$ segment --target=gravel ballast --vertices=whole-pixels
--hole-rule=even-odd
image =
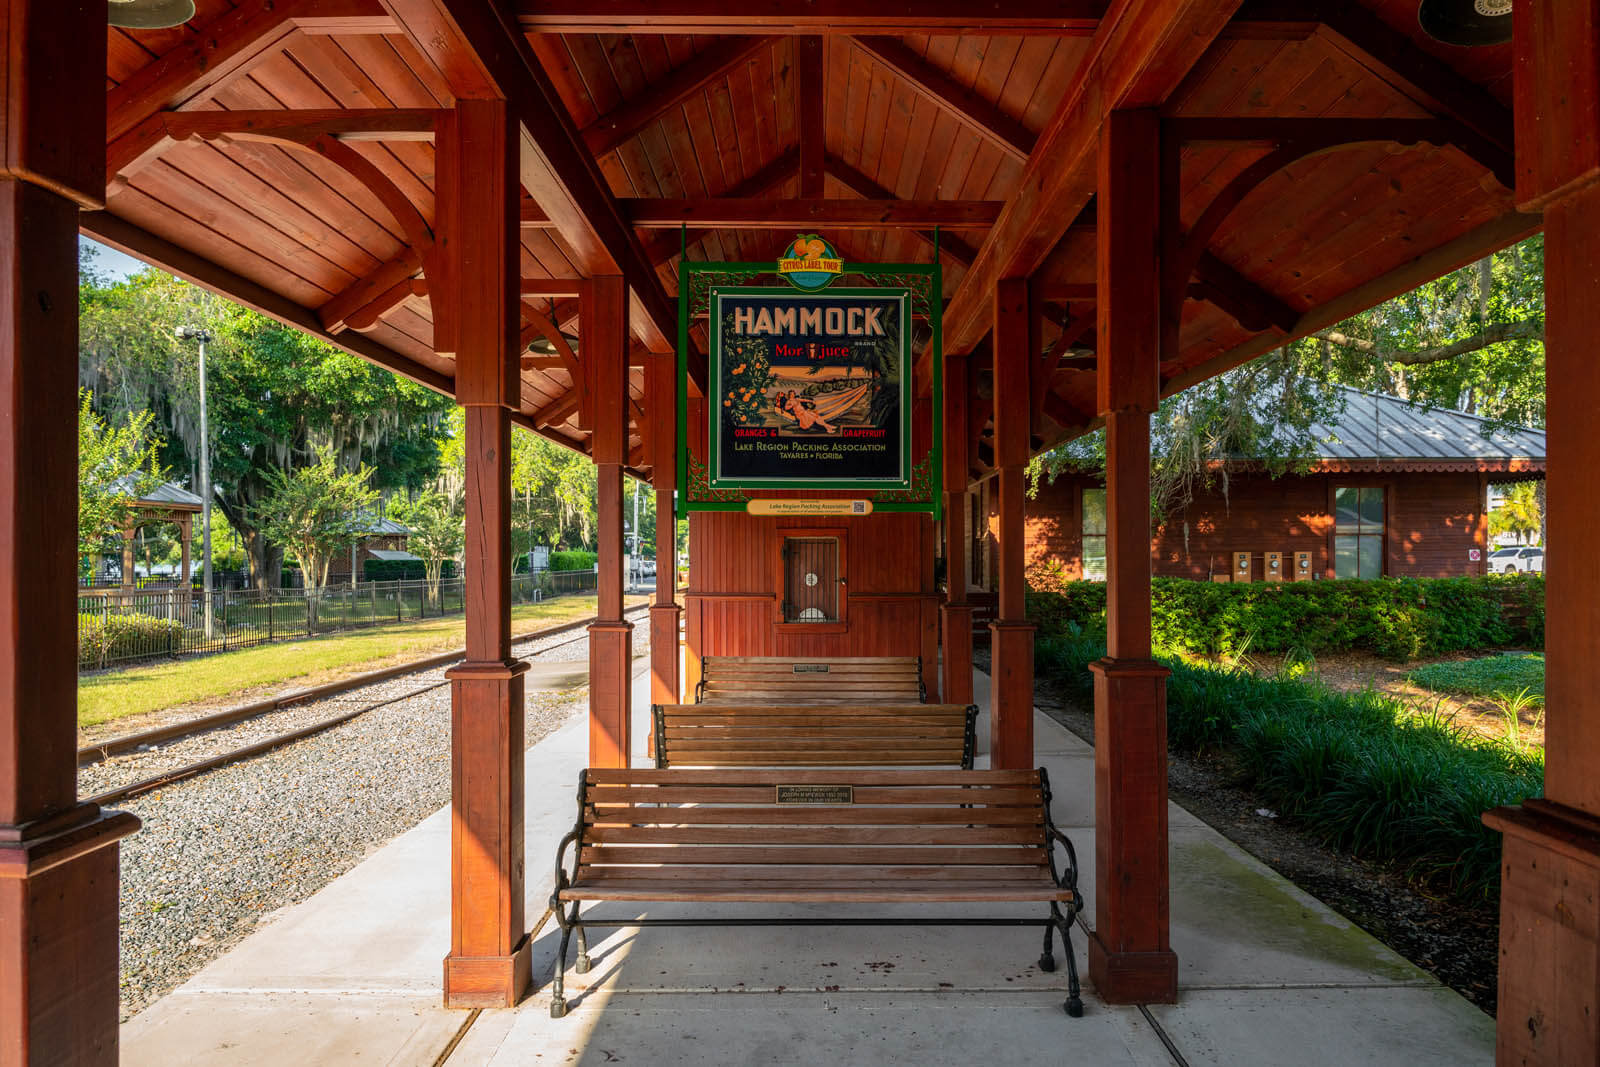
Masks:
[[[382,700],[403,698],[330,730],[244,762],[221,768],[117,804],[141,818],[144,828],[121,843],[121,987],[123,1019],[131,1017],[248,935],[263,917],[309,896],[448,802],[450,785],[450,687],[404,695],[443,678],[443,668],[406,675],[169,744],[80,768],[80,794],[87,796]],[[532,746],[588,707],[585,686],[558,690],[530,689],[526,695],[526,741]],[[536,663],[586,660],[588,642],[580,630],[517,646],[515,654]],[[648,627],[636,628],[634,654],[647,654]]]

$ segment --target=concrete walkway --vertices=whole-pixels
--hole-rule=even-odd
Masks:
[[[448,945],[448,811],[438,812],[308,900],[273,917],[245,942],[121,1028],[124,1064],[329,1064],[480,1065],[633,1063],[643,1065],[860,1064],[971,1065],[1039,1064],[1394,1064],[1410,1067],[1493,1063],[1493,1020],[1174,805],[1171,810],[1172,944],[1180,959],[1181,1003],[1143,1008],[1105,1006],[1086,988],[1086,1015],[1074,1021],[1063,1013],[1064,975],[1037,972],[1041,932],[1033,928],[664,928],[597,931],[590,974],[567,974],[573,1011],[562,1021],[548,1016],[548,987],[559,933],[550,921],[537,932],[533,956],[536,992],[515,1010],[464,1013],[438,1008],[441,962]],[[576,777],[586,756],[587,726],[580,718],[527,752],[528,916],[545,914],[556,842],[573,823]],[[1074,841],[1093,919],[1093,757],[1088,745],[1036,711],[1036,755],[1051,773],[1056,821]],[[643,766],[648,684],[635,681],[637,763]],[[987,710],[988,678],[978,675],[978,702]],[[1086,953],[1080,930],[1073,945],[1082,968]],[[649,905],[658,918],[673,909]]]

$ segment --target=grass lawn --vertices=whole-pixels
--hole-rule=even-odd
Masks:
[[[460,648],[464,642],[463,615],[266,645],[239,651],[150,663],[78,678],[78,721],[80,728],[187,704],[237,698],[226,703],[238,703],[252,690],[292,683],[298,687],[314,685],[426,655]],[[596,596],[572,596],[513,606],[513,632],[527,632],[592,616],[596,609]],[[628,597],[626,607],[646,603],[647,597]]]
[[[1410,680],[1424,688],[1453,695],[1480,696],[1499,701],[1509,701],[1525,689],[1532,703],[1541,707],[1544,701],[1545,667],[1543,654],[1512,653],[1465,661],[1436,663],[1410,672]]]

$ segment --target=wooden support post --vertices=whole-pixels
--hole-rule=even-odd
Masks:
[[[942,699],[949,703],[971,703],[973,692],[972,657],[972,631],[973,609],[967,598],[968,574],[968,545],[967,516],[969,392],[966,388],[968,356],[945,356],[945,380],[953,385],[944,391],[943,448],[943,512],[947,591],[941,612],[943,654]]]
[[[452,941],[444,966],[444,1002],[449,1007],[473,1008],[513,1006],[531,983],[529,941],[524,909],[524,675],[528,665],[510,656],[510,414],[519,402],[517,286],[520,224],[516,137],[504,101],[463,99],[439,124],[436,159],[442,276],[430,286],[430,298],[447,309],[435,347],[455,355],[457,400],[465,407],[466,537],[464,552],[466,657],[447,673],[452,689]]]
[[[0,21],[10,32],[0,49],[0,108],[5,128],[0,143],[0,1064],[116,1064],[118,1057],[118,840],[140,826],[136,817],[78,801],[76,749],[77,620],[71,592],[78,578],[75,543],[61,533],[76,528],[77,423],[77,227],[80,207],[97,206],[105,188],[103,72],[106,59],[103,8],[32,0],[0,0]],[[125,553],[125,583],[131,581],[131,543]]]
[[[181,570],[183,586],[187,589],[191,584],[191,559],[192,519],[187,517],[180,520],[180,530],[182,547]]]
[[[1026,620],[1024,562],[1025,469],[1029,453],[1030,371],[1036,359],[1029,349],[1029,286],[1025,279],[1001,279],[995,290],[993,348],[996,482],[999,500],[997,613],[990,625],[992,673],[991,708],[991,767],[1005,769],[1024,769],[1033,766],[1033,624]]]
[[[675,353],[653,354],[648,361],[647,401],[652,442],[653,487],[656,494],[656,576],[654,601],[650,610],[651,670],[651,702],[665,704],[680,702],[679,631],[682,608],[676,601],[676,522],[674,514],[678,442],[677,381],[677,358]]]
[[[1098,220],[1098,407],[1107,427],[1107,657],[1094,663],[1096,735],[1096,921],[1089,945],[1090,974],[1100,995],[1110,1003],[1173,1002],[1177,991],[1177,960],[1169,943],[1165,681],[1168,671],[1150,658],[1150,417],[1159,403],[1161,310],[1157,223],[1163,195],[1177,194],[1161,181],[1159,118],[1154,110],[1111,112],[1102,130],[1099,149]]]
[[[1543,209],[1545,225],[1547,453],[1547,540],[1554,549],[1548,557],[1546,593],[1546,757],[1544,798],[1490,811],[1484,821],[1503,832],[1497,1062],[1503,1064],[1600,1063],[1600,937],[1594,901],[1600,898],[1600,780],[1593,772],[1600,750],[1600,577],[1600,499],[1592,490],[1594,464],[1600,463],[1600,440],[1592,431],[1593,410],[1600,401],[1600,364],[1593,359],[1593,339],[1600,330],[1600,46],[1594,3],[1519,4],[1514,8],[1515,100],[1518,202],[1527,210]]]
[[[623,472],[628,450],[628,317],[627,288],[621,275],[592,277],[581,312],[582,353],[594,430],[592,455],[597,466],[598,601],[596,622],[590,626],[590,767],[628,767],[630,752],[631,678],[631,624],[623,619]]]
[[[122,531],[122,548],[121,587],[124,592],[132,592],[136,586],[134,549],[135,535],[135,527],[129,526]]]

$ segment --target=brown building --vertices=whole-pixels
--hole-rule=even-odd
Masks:
[[[1399,399],[1345,389],[1344,413],[1330,425],[1313,425],[1318,457],[1307,472],[1273,477],[1258,464],[1242,460],[1154,531],[1151,550],[1154,574],[1200,580],[1252,580],[1462,576],[1487,573],[1488,542],[1487,486],[1544,477],[1545,436],[1542,430],[1521,428],[1485,435],[1486,421],[1457,411],[1418,409]],[[1096,474],[1064,474],[1044,482],[1027,505],[1027,566],[1033,583],[1104,578],[1106,529],[1103,480]]]

